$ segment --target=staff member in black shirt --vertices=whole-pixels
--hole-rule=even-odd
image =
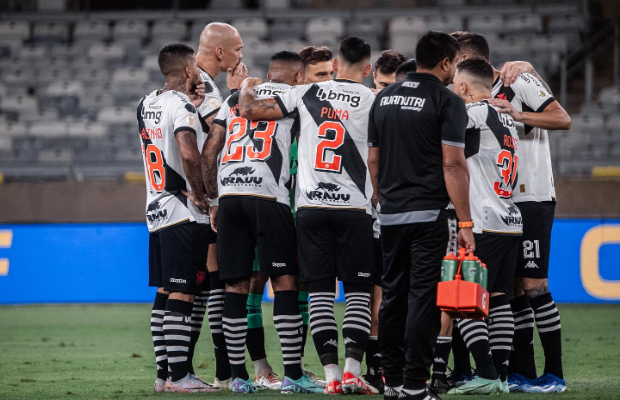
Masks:
[[[407,399],[439,399],[427,390],[425,381],[429,379],[434,347],[440,326],[440,311],[436,305],[436,289],[441,275],[441,264],[449,239],[448,218],[456,214],[459,220],[458,244],[471,252],[475,249],[469,203],[469,176],[464,151],[465,131],[468,119],[464,101],[445,87],[454,77],[459,46],[456,40],[443,32],[431,31],[422,37],[416,46],[417,73],[410,73],[403,82],[390,85],[377,96],[370,113],[369,132],[369,166],[371,178],[381,206],[381,238],[384,258],[383,297],[380,315],[379,332],[385,380],[385,399],[400,395]]]

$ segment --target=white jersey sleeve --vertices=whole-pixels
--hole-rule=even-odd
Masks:
[[[514,90],[515,94],[527,108],[521,111],[529,109],[534,112],[541,112],[551,103],[555,101],[554,97],[550,94],[536,77],[528,73],[522,73],[511,87]]]
[[[205,85],[205,99],[202,104],[198,108],[198,113],[203,120],[210,117],[219,110],[223,102],[222,96],[213,79],[207,72],[201,70],[201,78]]]
[[[274,97],[280,107],[284,115],[288,115],[294,112],[299,109],[304,107],[303,97],[306,92],[311,88],[311,85],[300,85],[291,88],[282,92]]]

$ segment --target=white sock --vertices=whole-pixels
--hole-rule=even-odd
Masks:
[[[410,389],[401,389],[401,392],[406,395],[409,396],[415,396],[423,393],[426,392],[427,389],[425,388],[423,389],[416,390]]]
[[[361,376],[361,363],[358,361],[350,357],[345,359],[345,364],[344,371],[350,372],[351,373],[357,376]]]
[[[326,382],[328,383],[334,380],[341,381],[342,381],[342,377],[343,373],[339,366],[336,364],[329,364],[324,366],[324,369],[326,377]]]
[[[266,358],[265,358],[254,361],[253,360],[253,364],[255,369],[255,375],[256,377],[260,377],[265,374],[273,371],[272,367],[271,367]]]

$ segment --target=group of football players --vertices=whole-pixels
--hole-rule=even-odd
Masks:
[[[158,60],[166,85],[141,99],[137,115],[145,166],[147,193],[146,219],[149,230],[149,285],[158,287],[151,315],[151,329],[157,366],[156,392],[211,392],[229,388],[235,393],[251,393],[263,388],[289,393],[384,394],[385,398],[432,399],[441,393],[486,394],[514,391],[550,392],[566,390],[562,374],[560,320],[546,282],[550,241],[555,203],[547,130],[567,129],[571,121],[529,62],[507,62],[500,72],[489,64],[489,46],[482,35],[465,32],[444,33],[431,31],[419,41],[414,61],[395,51],[385,50],[372,66],[370,45],[355,36],[342,40],[335,58],[329,48],[310,46],[298,52],[282,51],[272,56],[266,81],[250,77],[242,60],[243,41],[234,26],[212,22],[202,32],[197,52],[182,43],[163,47]],[[381,353],[387,344],[381,338],[379,323],[384,259],[381,243],[381,226],[404,224],[403,213],[381,213],[383,188],[375,168],[384,168],[376,150],[380,141],[369,126],[385,105],[401,112],[425,113],[425,103],[436,100],[416,95],[432,75],[444,85],[453,84],[454,114],[464,116],[463,143],[437,138],[442,144],[464,150],[470,177],[471,220],[457,222],[451,202],[441,214],[451,227],[450,238],[443,246],[441,257],[463,245],[480,257],[489,269],[490,312],[487,321],[460,319],[456,324],[445,314],[435,345],[432,380],[428,363],[426,369],[430,386],[410,391],[401,379],[383,379]],[[267,360],[261,303],[268,279],[274,291],[273,319],[281,345],[284,375],[280,380]],[[195,374],[192,357],[207,313],[217,363],[213,385]],[[342,282],[347,305],[341,327],[345,352],[343,369],[338,358],[339,331],[334,312],[337,280]],[[304,367],[303,358],[308,330],[324,368],[325,381]],[[534,361],[533,328],[537,327],[545,353],[545,373],[538,378]],[[224,100],[213,79],[224,72],[232,94]],[[253,381],[246,368],[246,347],[255,369]],[[453,349],[455,369],[447,376],[447,359]],[[372,73],[375,89],[366,88],[361,82]],[[361,363],[366,354],[367,373],[363,376]],[[476,363],[475,372],[470,365],[470,351]],[[439,281],[441,266],[437,264],[435,281]]]

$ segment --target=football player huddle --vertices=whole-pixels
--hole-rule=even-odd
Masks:
[[[528,62],[509,62],[499,72],[489,64],[489,46],[481,34],[429,32],[418,41],[415,60],[388,49],[371,65],[371,46],[357,36],[343,39],[335,55],[326,47],[309,46],[297,52],[284,50],[272,55],[266,79],[250,76],[242,60],[243,41],[235,27],[217,22],[204,27],[197,52],[183,44],[169,44],[160,51],[158,62],[166,84],[139,100],[137,116],[145,169],[147,194],[146,216],[149,233],[149,286],[158,287],[151,314],[151,329],[157,368],[155,392],[214,392],[224,390],[247,395],[266,388],[284,393],[383,394],[386,399],[438,399],[440,394],[490,394],[514,392],[561,392],[567,389],[562,374],[560,317],[546,283],[555,200],[547,131],[568,129],[570,118]],[[441,314],[435,303],[443,256],[463,246],[487,264],[490,311],[486,320],[457,319]],[[267,360],[261,303],[268,279],[274,291],[273,320],[281,346],[284,376],[280,379]],[[192,362],[206,313],[217,363],[213,384],[196,375]],[[321,378],[304,367],[304,350],[309,332],[324,370]],[[545,353],[545,374],[537,377],[532,340],[537,328]],[[343,284],[346,307],[341,322],[334,315],[337,281]],[[224,100],[213,79],[224,72],[231,95]],[[338,360],[340,325],[345,356],[344,365]],[[423,236],[427,244],[418,249],[407,240]],[[246,347],[254,367],[254,379],[246,368]],[[453,350],[455,368],[447,375],[447,360]],[[376,88],[370,89],[361,83],[371,74]],[[472,373],[470,352],[476,364]],[[366,355],[366,374],[361,370]]]

